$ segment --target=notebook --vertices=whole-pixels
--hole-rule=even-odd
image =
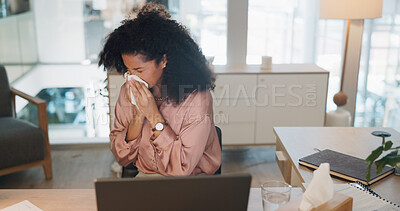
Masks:
[[[340,193],[353,197],[353,211],[364,211],[368,210],[389,211],[400,211],[400,206],[383,198],[363,184],[358,182],[354,183],[342,184],[335,184],[335,190]]]
[[[24,201],[18,203],[3,209],[0,210],[3,211],[35,211],[44,211],[33,204],[29,201],[28,200],[24,200]]]
[[[368,183],[365,178],[366,178],[368,164],[365,160],[355,157],[327,149],[299,159],[299,164],[313,169],[317,169],[321,163],[330,163],[330,174],[345,180],[353,182],[358,181],[366,185],[370,185],[383,178],[393,173],[394,168],[388,167],[386,165],[380,174],[376,174],[376,170],[375,165],[372,165],[371,170],[371,179]]]

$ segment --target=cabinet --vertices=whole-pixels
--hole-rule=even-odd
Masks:
[[[215,66],[216,79],[214,93],[212,91],[214,112],[214,123],[222,129],[222,140],[224,145],[275,144],[275,138],[273,132],[273,127],[280,126],[323,126],[325,120],[326,100],[329,72],[313,64],[278,64],[273,66],[271,70],[261,70],[259,65],[249,65],[242,67]],[[120,88],[124,81],[121,75],[115,74],[108,74],[108,82],[110,101],[110,119],[112,124],[114,121],[114,107],[119,94]]]
[[[321,68],[313,64],[279,64],[273,66],[271,70],[261,70],[259,66],[234,67],[216,66],[215,71],[217,75],[216,86],[213,97],[214,103],[214,122],[222,129],[224,145],[250,144],[275,144],[275,138],[273,132],[273,127],[278,126],[323,126],[325,121],[326,99],[329,73]]]
[[[325,118],[327,84],[328,78],[326,74],[258,74],[258,84],[259,88],[257,94],[255,140],[255,144],[275,143],[275,138],[273,132],[273,127],[282,126],[323,126]]]
[[[256,116],[255,118],[256,111],[256,107],[252,105],[256,95],[253,94],[255,85],[257,82],[257,75],[238,75],[231,74],[227,75],[217,75],[216,86],[213,93],[214,119],[215,125],[219,126],[223,132],[223,144],[254,144],[254,135]]]

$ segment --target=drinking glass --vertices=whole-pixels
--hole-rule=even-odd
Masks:
[[[261,185],[261,189],[263,204],[263,210],[266,211],[273,211],[281,207],[289,201],[292,187],[288,184],[282,181],[270,180],[271,181],[267,181]]]

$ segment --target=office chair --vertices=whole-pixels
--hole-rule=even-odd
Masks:
[[[135,177],[139,172],[136,166],[131,163],[128,166],[124,167],[122,167],[122,172],[121,177],[124,178]],[[215,126],[217,133],[220,146],[222,152],[222,130],[217,126]],[[214,175],[218,175],[221,174],[221,171],[222,163],[218,170],[214,173]]]
[[[222,130],[217,126],[215,126],[217,133],[218,137],[221,150],[222,152]],[[214,174],[214,175],[218,175],[221,174],[222,162],[221,163],[221,164],[219,168]]]

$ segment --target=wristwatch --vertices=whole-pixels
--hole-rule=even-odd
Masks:
[[[160,122],[156,124],[154,128],[152,128],[153,133],[155,131],[162,131],[168,124],[168,122],[166,121],[164,122]]]

